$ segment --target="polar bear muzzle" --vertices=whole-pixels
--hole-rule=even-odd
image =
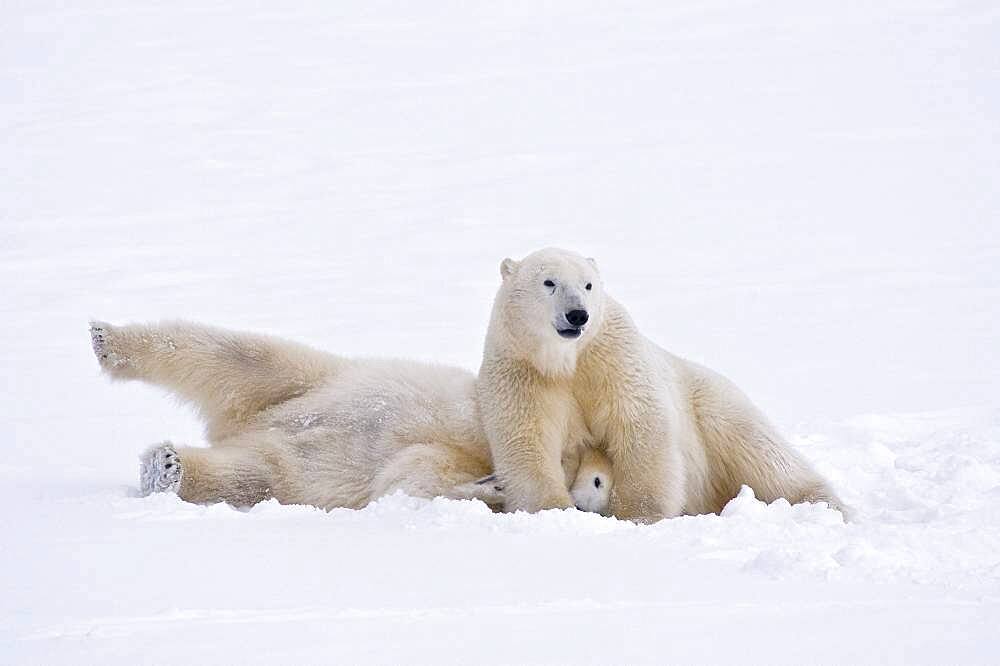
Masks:
[[[569,326],[566,328],[557,328],[557,331],[562,338],[573,339],[577,338],[581,335],[584,325],[589,321],[589,315],[587,311],[583,309],[572,309],[565,313],[564,317]]]

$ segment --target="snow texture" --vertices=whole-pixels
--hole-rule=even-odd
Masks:
[[[302,2],[282,6],[206,0],[154,3],[41,1],[0,6],[0,365],[0,529],[0,663],[158,663],[996,663],[1000,654],[1000,495],[1000,14],[991,3],[593,2]],[[500,261],[550,244],[596,256],[609,290],[630,309],[641,330],[661,345],[731,376],[770,415],[858,512],[853,524],[821,505],[761,504],[747,488],[718,516],[685,517],[644,527],[576,511],[494,516],[482,503],[387,497],[358,512],[265,503],[248,510],[185,504],[169,493],[140,497],[136,457],[154,442],[199,443],[196,417],[151,388],[107,382],[99,373],[86,328],[92,316],[119,322],[179,317],[285,336],[344,354],[413,357],[477,369]]]

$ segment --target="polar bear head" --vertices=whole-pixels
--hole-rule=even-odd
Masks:
[[[610,460],[602,453],[594,449],[584,448],[576,477],[570,489],[571,495],[577,508],[582,510],[601,514],[606,516],[610,514],[610,495],[612,480],[612,466]]]
[[[604,307],[603,285],[595,262],[576,253],[550,247],[533,253],[521,260],[504,259],[499,268],[503,280],[494,305],[491,328],[495,343],[504,345],[506,353],[528,359],[542,375],[563,376],[574,373],[578,351],[592,338],[601,323]]]

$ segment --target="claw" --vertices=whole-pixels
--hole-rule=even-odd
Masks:
[[[149,448],[140,458],[140,486],[141,494],[145,496],[157,492],[178,492],[183,474],[183,466],[172,444],[166,443]]]

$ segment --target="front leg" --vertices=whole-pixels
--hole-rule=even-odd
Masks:
[[[504,489],[505,510],[534,512],[545,509],[574,507],[574,503],[568,490],[562,464],[562,449],[567,435],[566,400],[571,399],[567,391],[552,390],[531,368],[505,363],[484,368],[480,375],[479,394],[480,409],[496,472]]]
[[[684,509],[685,487],[684,462],[679,443],[673,440],[670,432],[653,418],[638,418],[627,426],[609,428],[607,450],[613,466],[613,483],[610,499],[611,512],[617,518],[649,523],[681,515]]]
[[[526,434],[513,434],[504,440],[500,447],[491,447],[498,476],[503,486],[505,499],[504,508],[509,512],[521,510],[531,512],[555,508],[561,509],[574,507],[574,503],[566,485],[564,471],[559,457],[547,454],[545,437]]]

